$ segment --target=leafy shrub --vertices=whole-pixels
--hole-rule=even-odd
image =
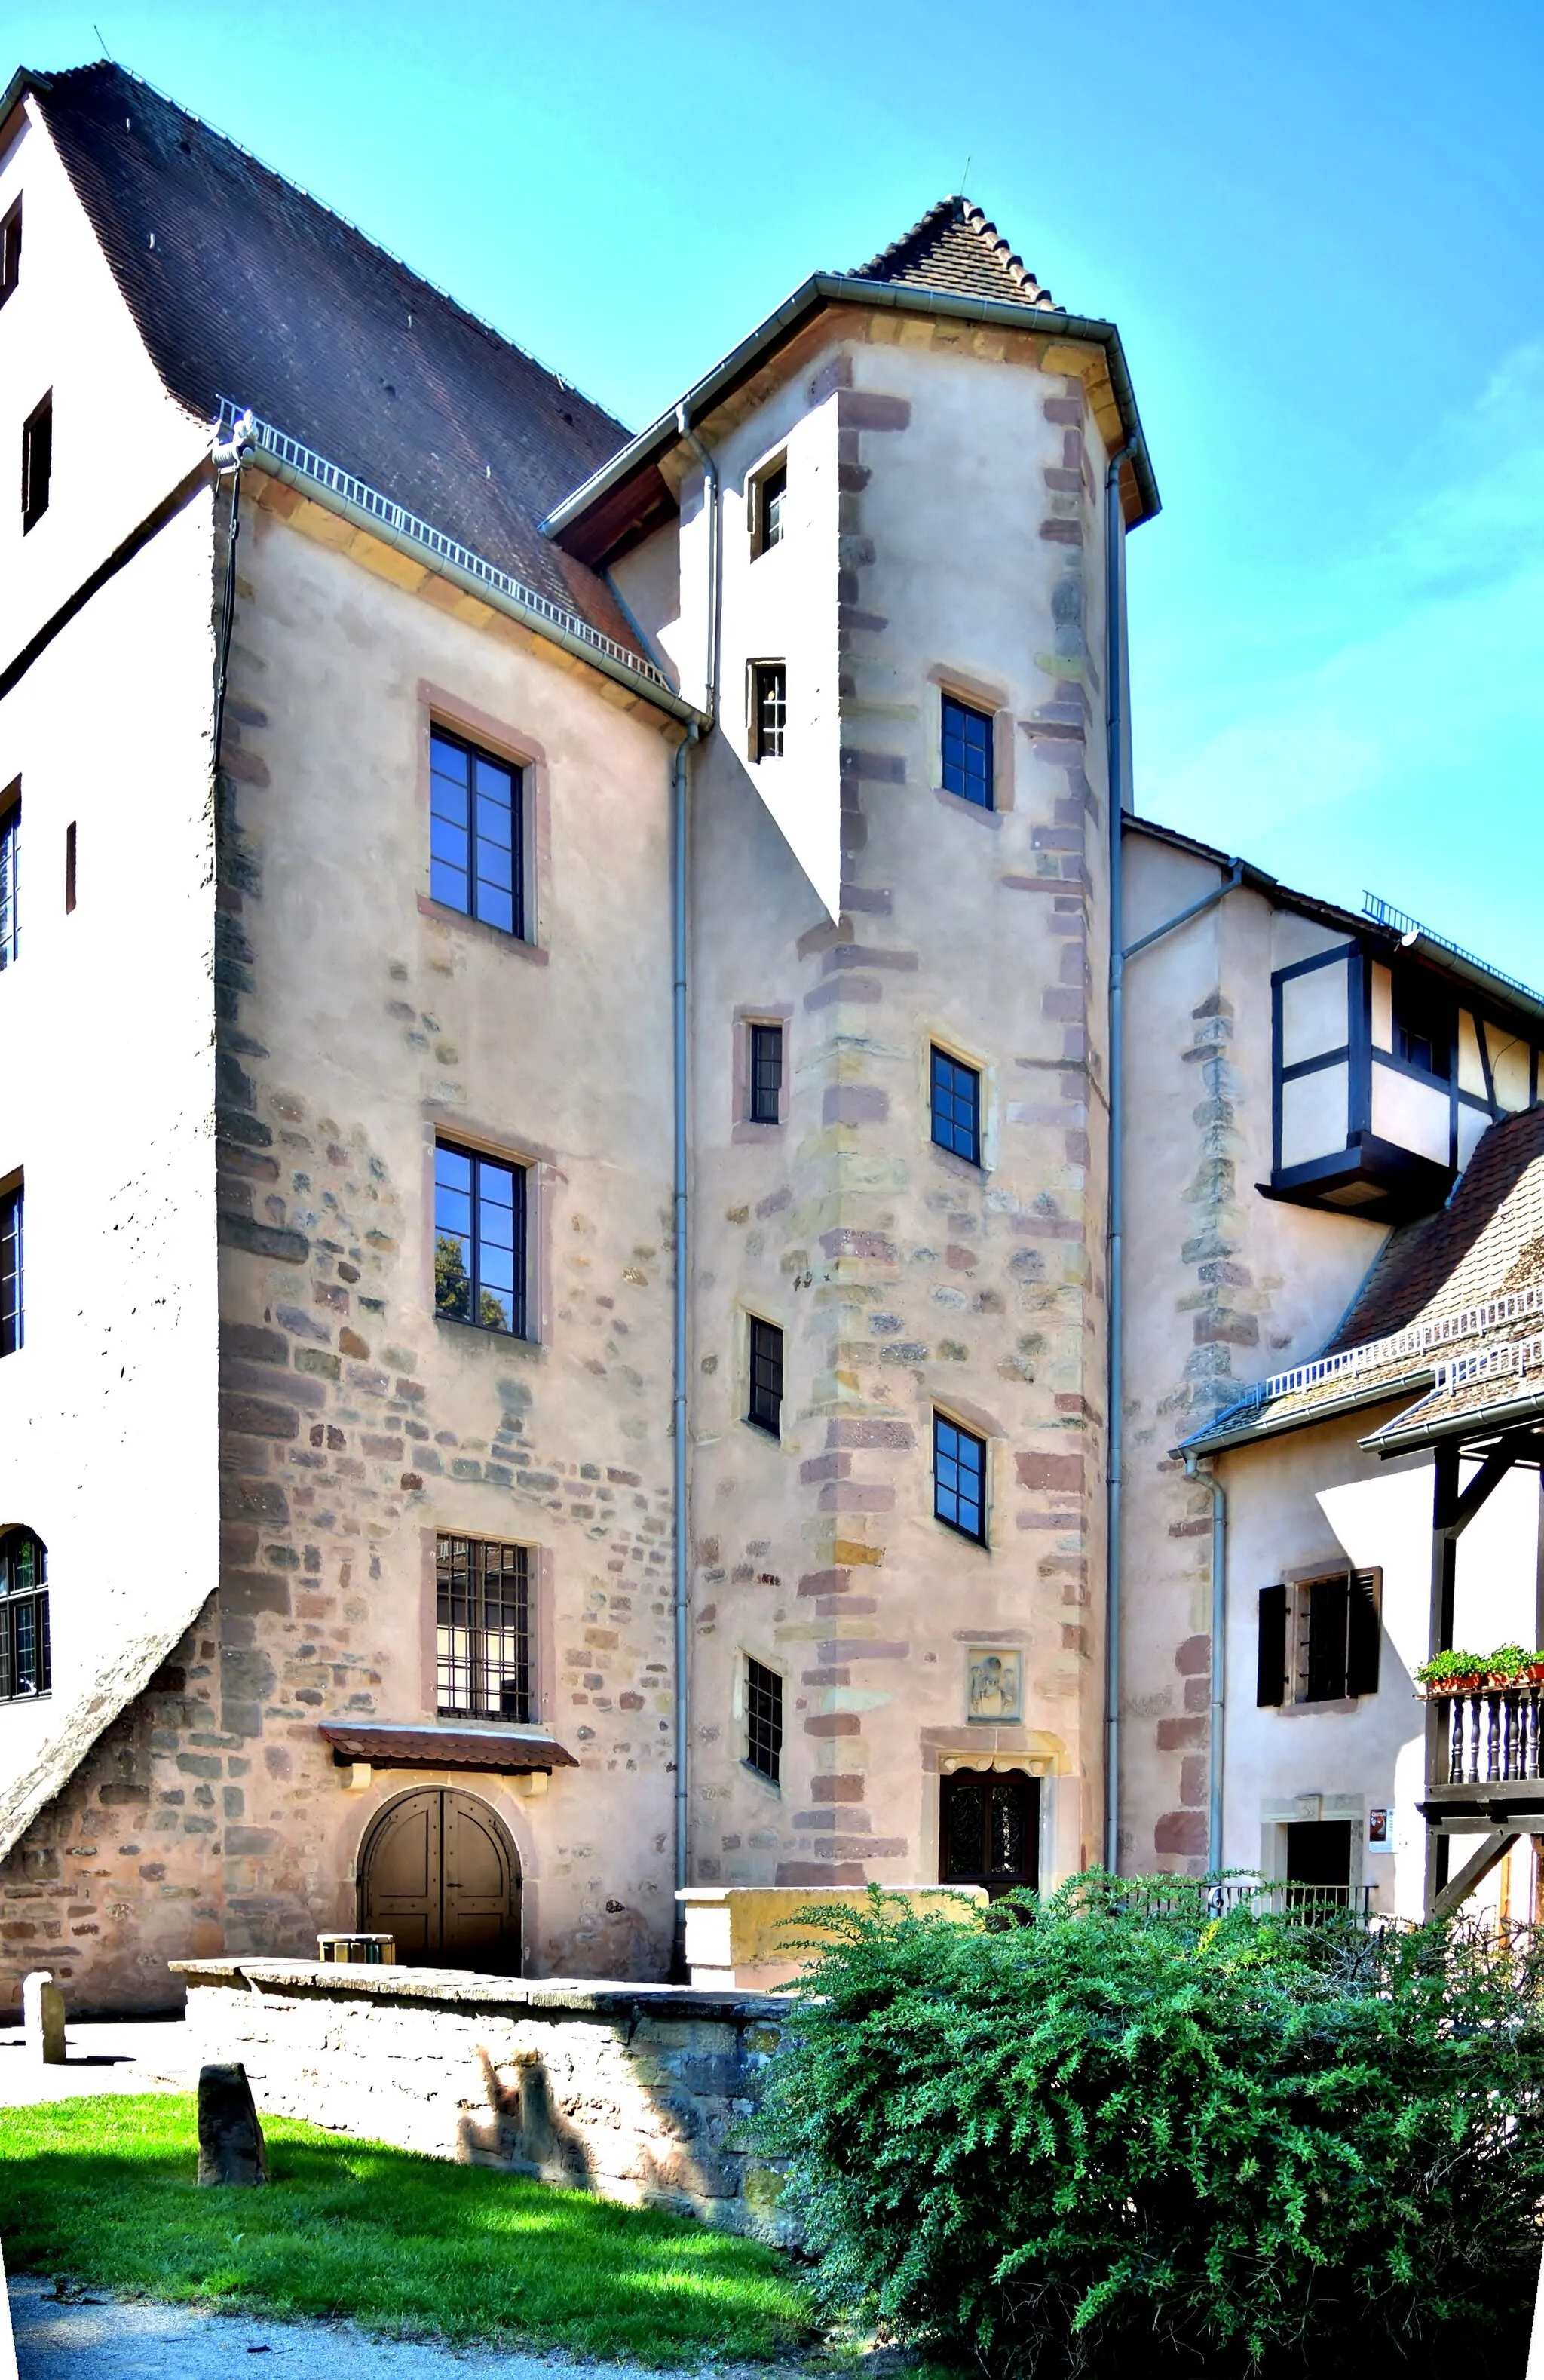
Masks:
[[[1209,1920],[1203,1887],[1170,1877],[1143,1887],[1094,1875],[1039,1903],[1028,1894],[998,1905],[983,1925],[912,1918],[881,1897],[840,1922],[843,1938],[821,1958],[760,2121],[760,2143],[789,2161],[789,2192],[827,2304],[908,2340],[1020,2374],[1327,2372],[1369,2360],[1423,2370],[1457,2352],[1467,2375],[1484,2370],[1487,2339],[1518,2370],[1540,2249],[1535,2212],[1544,2195],[1544,2054],[1539,1966],[1527,1936],[1501,1949],[1442,1925],[1375,1934],[1335,1911],[1314,1924],[1253,1913],[1247,1903]]]

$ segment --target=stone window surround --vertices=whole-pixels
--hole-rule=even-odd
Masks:
[[[784,1133],[789,1118],[791,1085],[792,1021],[795,1012],[792,1002],[767,1002],[759,1004],[738,1004],[732,1012],[731,1090],[731,1143],[756,1145],[777,1140]],[[777,1123],[753,1122],[749,1117],[751,1026],[757,1024],[780,1025],[783,1035],[783,1062]]]
[[[765,482],[780,468],[787,476],[789,461],[789,438],[785,435],[744,472],[747,532],[752,561],[758,560],[788,542],[788,528],[783,525],[774,546],[766,545],[762,492]]]
[[[755,1648],[742,1638],[735,1647],[731,1712],[737,1732],[739,1770],[775,1800],[782,1799],[782,1783],[752,1766],[747,1756],[748,1703],[748,1662],[754,1658],[759,1666],[779,1679],[783,1687],[784,1752],[788,1748],[789,1715],[793,1707],[791,1694],[792,1680],[786,1661]]]
[[[483,1526],[461,1512],[420,1526],[419,1659],[420,1711],[411,1714],[428,1728],[440,1723],[438,1704],[437,1621],[438,1596],[437,1539],[443,1535],[469,1536],[490,1542],[524,1544],[528,1553],[529,1631],[533,1670],[532,1721],[556,1733],[558,1721],[554,1550],[551,1547],[523,1536],[510,1536],[505,1526]],[[437,1484],[440,1499],[481,1500],[488,1492],[476,1485],[442,1478]],[[467,1720],[473,1725],[497,1722]]]
[[[551,1344],[555,1307],[552,1213],[559,1174],[553,1151],[484,1124],[460,1110],[425,1101],[418,1292],[423,1313],[435,1329],[444,1328],[487,1342],[503,1356],[536,1356]],[[525,1333],[519,1336],[439,1316],[435,1306],[434,1248],[435,1148],[440,1141],[525,1172]]]
[[[1310,1701],[1297,1696],[1297,1664],[1292,1658],[1288,1683],[1292,1690],[1280,1705],[1248,1705],[1259,1718],[1289,1719],[1355,1714],[1376,1695],[1337,1697]],[[1354,1579],[1359,1567],[1344,1555],[1297,1567],[1281,1567],[1264,1585],[1286,1586],[1289,1590],[1333,1579]],[[1370,1571],[1377,1578],[1376,1599],[1381,1622],[1383,1571],[1375,1564]]]
[[[920,1022],[917,1052],[918,1111],[929,1157],[945,1171],[962,1182],[979,1183],[997,1170],[999,1113],[995,1067],[982,1052],[924,1018]],[[934,1048],[977,1075],[980,1082],[979,1164],[938,1145],[931,1136],[932,1077],[931,1052]],[[963,809],[974,808],[954,796],[947,797]]]
[[[733,1339],[731,1376],[735,1422],[763,1443],[776,1443],[784,1453],[789,1451],[787,1437],[781,1423],[789,1402],[788,1353],[791,1338],[790,1323],[787,1314],[774,1311],[769,1302],[757,1301],[754,1305],[737,1301],[731,1314]],[[754,1318],[773,1326],[782,1333],[784,1353],[784,1386],[779,1415],[779,1429],[776,1437],[762,1425],[749,1420],[751,1323]]]
[[[1015,808],[1015,717],[1002,682],[983,679],[949,663],[938,663],[928,669],[925,713],[929,773],[935,796],[950,813],[969,815],[975,822],[992,827]],[[989,811],[946,789],[941,783],[942,703],[945,694],[993,717],[993,808]]]
[[[936,1529],[944,1531],[951,1542],[988,1556],[993,1552],[995,1518],[1005,1510],[1004,1496],[1011,1483],[1008,1474],[1009,1449],[1004,1426],[983,1408],[962,1397],[926,1390],[918,1395],[917,1409],[919,1416],[918,1444],[927,1450],[927,1513]],[[933,1508],[933,1425],[935,1415],[984,1442],[983,1536],[978,1540],[937,1517]],[[980,1639],[984,1643],[992,1632],[988,1631]]]
[[[550,880],[551,847],[550,771],[545,747],[537,739],[483,710],[460,694],[422,678],[416,688],[418,711],[416,803],[420,827],[421,880],[416,903],[420,913],[538,965],[548,965],[550,953],[541,932]],[[476,745],[522,771],[522,823],[525,917],[523,933],[512,935],[433,900],[428,891],[431,732],[437,725]]]

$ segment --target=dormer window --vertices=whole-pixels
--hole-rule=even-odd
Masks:
[[[1459,990],[1434,969],[1357,941],[1340,941],[1279,970],[1273,977],[1274,1050],[1274,1151],[1267,1195],[1391,1222],[1439,1208],[1489,1123],[1528,1104],[1535,1094],[1528,1036],[1516,1024],[1460,1002]]]
[[[749,523],[753,558],[757,557],[781,542],[785,535],[788,484],[787,458],[785,454],[751,479],[749,489]]]

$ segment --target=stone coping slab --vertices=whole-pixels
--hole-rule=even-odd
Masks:
[[[795,1995],[706,1988],[679,1985],[553,1978],[507,1977],[441,1968],[368,1965],[240,1955],[223,1958],[169,1961],[172,1972],[186,1976],[190,1985],[246,1986],[310,1997],[367,1998],[388,2004],[408,2001],[447,2006],[577,2014],[633,2020],[643,2014],[733,2022],[786,2022]]]

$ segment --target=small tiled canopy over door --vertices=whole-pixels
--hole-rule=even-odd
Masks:
[[[945,1884],[984,1886],[993,1898],[1013,1889],[1038,1887],[1039,1779],[1017,1771],[998,1773],[962,1769],[940,1779],[940,1877]]]
[[[520,1965],[519,1872],[514,1850],[493,1811],[470,1793],[427,1788],[392,1803],[376,1821],[364,1845],[360,1872],[360,1922],[363,1929],[393,1935],[399,1962],[462,1966],[495,1973],[518,1973]]]

